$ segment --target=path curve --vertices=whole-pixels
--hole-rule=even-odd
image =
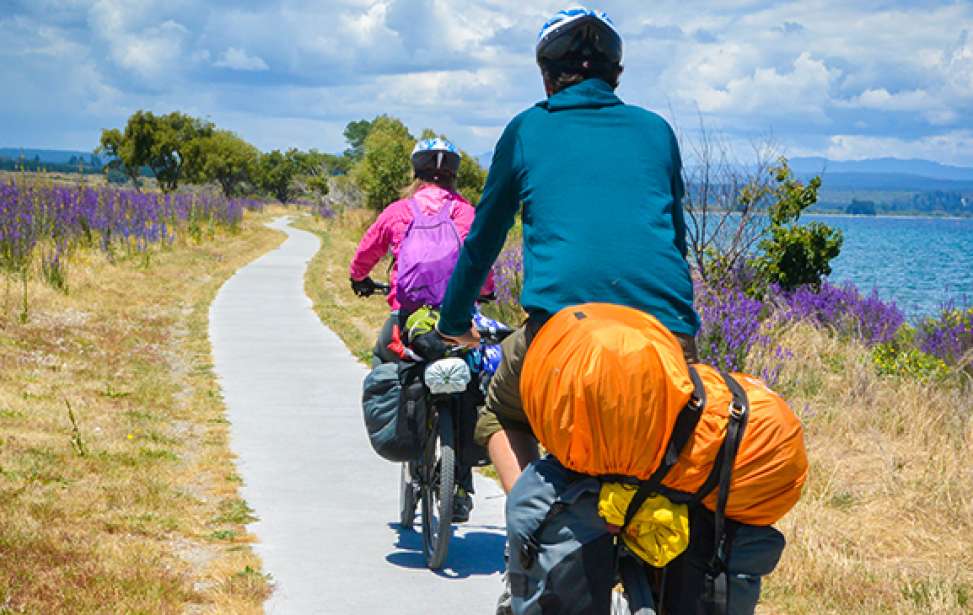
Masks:
[[[320,246],[318,238],[279,219],[269,225],[289,235],[283,245],[240,270],[223,286],[210,309],[210,332],[215,364],[231,425],[231,444],[243,482],[242,495],[260,519],[248,527],[258,539],[255,549],[275,583],[275,591],[265,608],[269,614],[416,614],[491,613],[499,592],[503,542],[503,498],[496,483],[477,475],[475,508],[470,523],[462,525],[451,541],[446,570],[436,575],[424,567],[419,534],[397,530],[398,465],[383,461],[372,452],[364,431],[359,403],[361,382],[366,372],[335,334],[321,324],[304,292],[305,266]]]

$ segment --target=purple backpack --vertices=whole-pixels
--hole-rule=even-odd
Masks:
[[[423,213],[415,199],[411,199],[409,205],[414,218],[409,226],[401,243],[397,259],[398,276],[396,296],[404,309],[412,311],[426,305],[437,309],[442,302],[451,276],[459,257],[461,243],[459,234],[451,218],[452,202],[447,203],[435,214],[428,216]]]

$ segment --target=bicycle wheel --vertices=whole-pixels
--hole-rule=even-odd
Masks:
[[[610,615],[631,615],[631,611],[629,607],[629,602],[627,596],[621,591],[615,588],[612,592],[610,611]]]
[[[414,477],[414,462],[401,463],[400,482],[400,498],[399,502],[400,526],[404,529],[412,529],[414,525],[418,496],[418,491]]]
[[[652,615],[656,612],[653,595],[643,565],[631,555],[625,555],[618,560],[620,582],[623,588],[615,587],[612,593],[611,615]]]
[[[453,428],[451,409],[448,405],[443,405],[438,408],[436,420],[438,427],[430,435],[426,443],[422,465],[426,474],[422,486],[422,514],[423,546],[428,568],[435,570],[441,568],[446,558],[451,531],[451,522],[453,510],[453,499],[455,487],[455,462]]]

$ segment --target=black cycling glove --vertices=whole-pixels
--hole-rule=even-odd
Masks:
[[[369,297],[374,293],[377,287],[376,283],[369,277],[367,277],[362,280],[358,281],[350,279],[352,289],[358,297]]]
[[[427,361],[432,361],[443,357],[449,349],[447,342],[440,335],[437,331],[432,331],[427,333],[419,335],[413,340],[409,340],[410,347],[421,357]]]

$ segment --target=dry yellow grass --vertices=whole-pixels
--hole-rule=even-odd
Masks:
[[[259,613],[270,588],[242,526],[251,516],[238,494],[222,401],[212,372],[207,329],[208,307],[220,285],[239,267],[277,245],[284,236],[261,225],[274,211],[259,215],[248,214],[240,232],[197,245],[180,245],[154,254],[147,268],[141,259],[111,264],[98,252],[74,255],[69,270],[70,293],[65,295],[34,281],[30,286],[30,320],[20,324],[18,288],[8,289],[0,304],[0,613]]]
[[[867,348],[804,324],[779,332],[778,341],[795,354],[785,367],[778,388],[804,420],[811,466],[810,478],[800,503],[779,525],[790,541],[781,564],[766,584],[764,612],[809,613],[973,613],[973,401],[970,389],[960,381],[932,383],[876,375]]]
[[[785,365],[778,388],[804,420],[812,471],[803,498],[779,525],[790,543],[778,568],[766,581],[760,612],[802,614],[973,613],[973,396],[961,382],[931,383],[876,375],[867,349],[805,324],[780,331],[776,339],[794,355]],[[330,221],[307,219],[301,224],[322,236],[322,248],[309,267],[306,288],[320,317],[361,357],[367,357],[388,308],[381,299],[360,300],[353,295],[347,281],[347,267],[362,233],[374,215],[355,210]],[[769,355],[751,357],[755,370],[777,361]]]

